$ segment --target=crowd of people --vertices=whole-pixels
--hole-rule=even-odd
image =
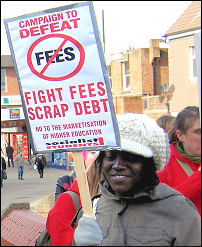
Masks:
[[[69,195],[62,192],[58,195],[54,206],[50,211],[47,218],[46,228],[50,236],[52,245],[63,246],[77,245],[82,246],[94,245],[123,246],[137,245],[142,246],[201,246],[201,240],[201,134],[199,108],[194,106],[184,108],[176,117],[165,115],[155,121],[142,114],[129,114],[117,115],[118,124],[121,138],[121,150],[114,150],[100,151],[94,158],[86,171],[95,219],[82,212],[82,207],[76,212],[73,202]],[[75,192],[81,202],[77,179],[75,175],[70,186],[67,190]],[[187,172],[187,166],[191,172]]]
[[[154,122],[144,116],[129,114],[118,116],[118,123],[121,136],[121,151],[107,151],[101,152],[95,163],[103,168],[104,178],[100,183],[102,193],[100,197],[96,202],[95,210],[96,220],[84,215],[80,219],[75,231],[74,238],[76,245],[103,245],[128,246],[132,245],[145,246],[169,246],[178,245],[182,246],[193,245],[200,245],[200,217],[196,208],[190,200],[185,197],[180,193],[164,183],[160,183],[156,170],[162,169],[162,166],[169,160],[168,141],[165,134],[156,126]]]
[[[83,210],[76,173],[74,170],[71,176],[65,175],[57,180],[56,185],[54,206],[48,213],[46,224],[46,230],[50,236],[51,246],[69,246],[73,245],[84,246],[92,245],[113,246],[201,246],[201,133],[199,107],[189,106],[180,111],[175,118],[169,115],[162,116],[156,121],[143,114],[128,113],[117,115],[117,119],[120,135],[121,149],[110,149],[97,152],[83,151],[83,157],[92,205],[94,218],[87,216]],[[19,153],[16,158],[16,163],[19,167],[18,176],[22,179],[24,169],[20,166],[23,162],[22,153]],[[78,198],[81,207],[77,210],[71,196],[67,191],[72,191]],[[38,172],[43,178],[43,171],[46,161],[42,167],[38,166]],[[38,165],[38,155],[35,161]]]
[[[23,176],[24,170],[24,166],[26,162],[24,155],[23,149],[21,148],[16,149],[18,150],[14,150],[12,146],[11,146],[9,142],[6,147],[6,153],[5,155],[1,147],[1,187],[3,187],[3,185],[4,175],[6,171],[6,167],[10,168],[12,164],[13,169],[16,165],[17,168],[18,180],[24,180]],[[36,166],[38,172],[40,176],[40,178],[43,178],[44,170],[45,167],[47,167],[47,162],[45,154],[37,153],[34,158],[34,162],[33,162]],[[5,156],[7,156],[7,165],[6,163]],[[14,157],[14,152],[16,155],[15,159]]]

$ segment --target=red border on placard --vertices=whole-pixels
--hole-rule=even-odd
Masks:
[[[80,43],[71,37],[67,35],[63,34],[49,34],[40,38],[33,43],[30,47],[27,54],[27,59],[28,65],[33,73],[37,76],[45,80],[52,81],[59,81],[71,78],[72,77],[78,73],[81,69],[84,63],[85,57],[85,53],[84,49]],[[57,50],[51,58],[48,63],[45,67],[49,67],[48,66],[56,56],[59,51],[60,51],[62,47],[67,41],[68,40],[74,44],[78,49],[80,53],[80,60],[77,66],[74,71],[71,72],[71,73],[61,77],[49,77],[44,75],[40,72],[36,71],[34,67],[31,59],[32,53],[35,47],[42,41],[49,38],[56,38],[54,37],[64,38],[64,40]]]

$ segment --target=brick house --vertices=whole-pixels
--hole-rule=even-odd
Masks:
[[[165,37],[169,44],[169,53],[168,57],[169,61],[169,85],[174,84],[175,87],[172,99],[170,101],[170,106],[171,112],[175,115],[183,108],[189,105],[194,105],[199,106],[199,98],[197,81],[196,64],[195,44],[194,35],[201,32],[201,1],[193,1],[184,12],[176,21],[165,34]]]
[[[151,39],[149,48],[145,48],[131,49],[125,53],[119,54],[119,57],[112,57],[111,61],[108,65],[108,71],[109,69],[111,87],[114,105],[116,113],[119,114],[126,112],[143,113],[155,119],[164,114],[170,114],[167,102],[167,96],[160,88],[165,87],[169,84],[168,53],[168,48],[160,48],[161,40],[157,39]]]

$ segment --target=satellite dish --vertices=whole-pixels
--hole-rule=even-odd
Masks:
[[[163,84],[159,86],[159,91],[162,93],[167,93],[169,90],[169,85],[167,84]]]

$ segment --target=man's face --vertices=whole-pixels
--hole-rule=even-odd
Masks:
[[[133,188],[141,179],[141,175],[142,167],[143,165],[141,160],[141,156],[133,154],[128,152],[122,151],[105,151],[105,156],[103,160],[103,170],[104,174],[112,189],[117,196],[122,196],[126,195],[131,192]]]
[[[178,136],[178,137],[183,144],[183,146],[185,150],[188,154],[200,156],[201,154],[201,134],[200,119],[195,119],[191,127],[187,130],[185,134],[179,131],[177,132]]]

